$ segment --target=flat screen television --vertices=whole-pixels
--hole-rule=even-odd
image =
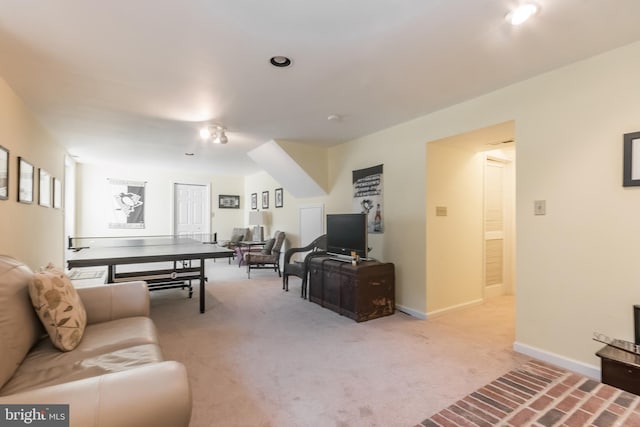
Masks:
[[[351,253],[354,252],[361,258],[368,259],[368,242],[367,215],[363,213],[354,213],[350,214],[328,214],[326,218],[327,234],[327,254],[345,259],[346,258],[351,259]]]

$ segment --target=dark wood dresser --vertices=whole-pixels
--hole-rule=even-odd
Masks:
[[[393,264],[374,261],[362,261],[354,267],[351,263],[336,260],[329,257],[315,257],[310,261],[309,292],[309,300],[358,322],[365,321],[393,314],[395,309],[395,273]]]
[[[640,355],[629,352],[607,345],[597,352],[596,355],[601,358],[601,372],[602,382],[640,396]]]

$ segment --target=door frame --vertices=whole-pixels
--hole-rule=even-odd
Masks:
[[[172,234],[175,235],[177,227],[175,222],[176,220],[176,213],[175,211],[177,204],[176,186],[179,185],[201,186],[206,188],[205,197],[205,210],[204,214],[206,219],[203,234],[211,234],[211,183],[189,182],[182,182],[172,181],[170,190],[172,194],[170,210],[170,217]]]

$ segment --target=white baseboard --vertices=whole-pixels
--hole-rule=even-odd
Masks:
[[[497,284],[499,285],[486,286],[484,289],[484,298],[487,299],[498,297],[506,294],[505,290],[505,286],[502,284]]]
[[[418,319],[426,320],[427,316],[426,313],[421,312],[417,310],[412,309],[408,307],[400,305],[396,305],[396,309],[413,317],[420,318]]]
[[[437,310],[426,313],[428,317],[432,317],[447,313],[453,311],[466,308],[477,305],[482,304],[483,300],[479,299],[475,300],[456,305]]]
[[[583,375],[600,381],[601,375],[601,371],[598,367],[581,362],[550,352],[518,342],[514,342],[513,347],[514,351],[518,352],[557,366]]]

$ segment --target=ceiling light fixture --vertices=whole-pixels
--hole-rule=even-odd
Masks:
[[[204,127],[199,131],[201,139],[205,140],[210,140],[214,143],[219,144],[225,144],[228,142],[228,138],[226,134],[226,130],[223,126],[217,125],[212,126],[208,126]]]
[[[270,58],[270,63],[274,66],[280,68],[282,68],[287,67],[291,65],[291,59],[285,56],[274,56]]]
[[[539,11],[539,7],[532,3],[526,3],[516,8],[506,15],[506,19],[512,26],[517,26],[523,23],[533,16]]]

